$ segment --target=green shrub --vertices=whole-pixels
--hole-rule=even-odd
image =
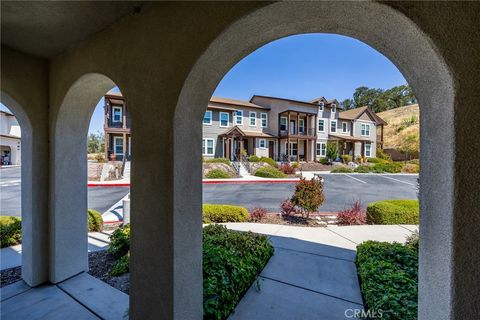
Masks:
[[[339,150],[338,149],[337,143],[333,142],[327,142],[326,153],[326,158],[330,160],[331,161],[333,161],[337,159]]]
[[[413,246],[396,243],[391,244],[384,242],[367,241],[357,246],[356,262],[358,275],[361,283],[361,289],[367,310],[373,313],[383,312],[382,319],[390,320],[397,319],[417,319],[418,281],[418,252]]]
[[[97,211],[92,209],[88,209],[88,231],[91,232],[95,232],[102,231],[103,229],[103,219],[101,213]]]
[[[336,165],[338,166],[334,166],[334,168],[329,172],[334,173],[352,173],[353,171],[353,169],[342,165]]]
[[[373,158],[367,158],[367,162],[372,163],[387,163],[391,161],[379,158],[371,157]]]
[[[379,173],[400,173],[403,167],[401,163],[389,162],[387,163],[377,163],[371,167],[372,172]]]
[[[402,169],[402,172],[407,173],[419,173],[420,169],[420,166],[416,164],[408,163],[404,165]]]
[[[0,247],[2,248],[11,246],[17,244],[21,242],[22,235],[21,230],[21,219],[17,217],[9,216],[0,216]]]
[[[299,163],[297,162],[292,162],[291,165],[294,169],[296,169],[300,167]]]
[[[127,225],[114,231],[110,237],[110,245],[108,251],[116,257],[118,258],[124,256],[129,252],[130,248],[130,225]]]
[[[251,155],[248,159],[249,162],[259,162],[260,160],[260,158],[259,157],[255,155]]]
[[[257,170],[256,171],[254,175],[259,177],[272,178],[286,178],[287,176],[282,172],[276,168],[272,167],[262,167]]]
[[[418,252],[419,246],[419,232],[418,230],[414,230],[406,239],[406,244],[411,246],[417,250]]]
[[[367,223],[374,224],[419,224],[419,204],[418,200],[385,200],[383,201],[379,201],[368,204],[367,209]]]
[[[413,159],[408,161],[406,162],[410,164],[420,165],[420,160],[418,159]]]
[[[376,150],[376,154],[377,158],[383,159],[384,160],[391,161],[391,156],[384,151],[381,147],[377,147]]]
[[[341,157],[344,163],[347,164],[352,161],[352,156],[348,155],[341,155]]]
[[[264,162],[268,164],[273,167],[276,167],[277,164],[275,160],[271,158],[267,157],[261,157],[260,160],[260,162]]]
[[[113,266],[109,273],[112,276],[118,276],[127,272],[129,272],[129,257],[130,259],[129,253],[127,253],[117,260]]]
[[[211,225],[204,228],[203,233],[203,303],[204,319],[226,319],[255,280],[275,251],[266,236],[252,233],[231,231],[220,225]]]
[[[243,207],[230,205],[212,204],[203,204],[203,223],[213,223],[236,222],[244,222],[248,221],[249,215],[248,210]]]
[[[324,165],[329,163],[328,159],[325,157],[323,157],[319,159],[319,161],[321,164],[325,164]]]
[[[323,184],[320,179],[313,179],[309,180],[302,178],[296,185],[294,193],[291,199],[291,203],[295,206],[299,207],[303,216],[308,218],[311,212],[315,211],[323,204],[324,200]]]
[[[212,158],[204,160],[205,163],[223,163],[229,165],[231,164],[230,160],[225,158]]]
[[[220,169],[213,169],[209,171],[208,171],[205,177],[209,179],[224,179],[231,178],[230,174]]]
[[[354,170],[354,172],[361,173],[369,173],[371,169],[370,170],[370,166],[366,165],[361,165],[357,166]]]

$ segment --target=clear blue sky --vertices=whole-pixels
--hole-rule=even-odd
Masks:
[[[319,96],[324,96],[328,99],[336,98],[340,101],[351,97],[356,87],[363,86],[386,89],[398,85],[405,84],[406,80],[395,66],[384,56],[369,46],[357,40],[342,36],[330,34],[302,34],[277,40],[260,48],[242,60],[227,73],[215,90],[213,95],[244,100],[249,100],[253,94],[268,95],[300,100],[310,100]],[[92,117],[89,132],[103,131],[103,99],[101,99]]]

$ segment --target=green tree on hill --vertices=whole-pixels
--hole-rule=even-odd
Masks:
[[[344,109],[351,109],[366,106],[370,107],[374,112],[380,112],[392,109],[411,104],[416,103],[417,101],[410,86],[406,84],[405,85],[397,86],[386,90],[378,88],[369,88],[365,86],[358,87],[353,94],[353,99],[346,99],[341,103]]]

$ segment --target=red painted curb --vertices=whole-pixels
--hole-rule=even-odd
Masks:
[[[203,184],[243,184],[264,183],[291,183],[300,181],[292,179],[288,180],[287,179],[285,180],[256,180],[248,181],[250,180],[240,181],[202,181]],[[129,183],[109,184],[96,184],[88,183],[87,186],[90,187],[129,187],[130,185]]]

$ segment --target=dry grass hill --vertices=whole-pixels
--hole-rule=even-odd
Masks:
[[[385,111],[377,114],[389,124],[384,127],[384,141],[385,139],[384,148],[398,148],[402,143],[406,137],[414,135],[419,138],[419,108],[418,104],[414,104]]]

